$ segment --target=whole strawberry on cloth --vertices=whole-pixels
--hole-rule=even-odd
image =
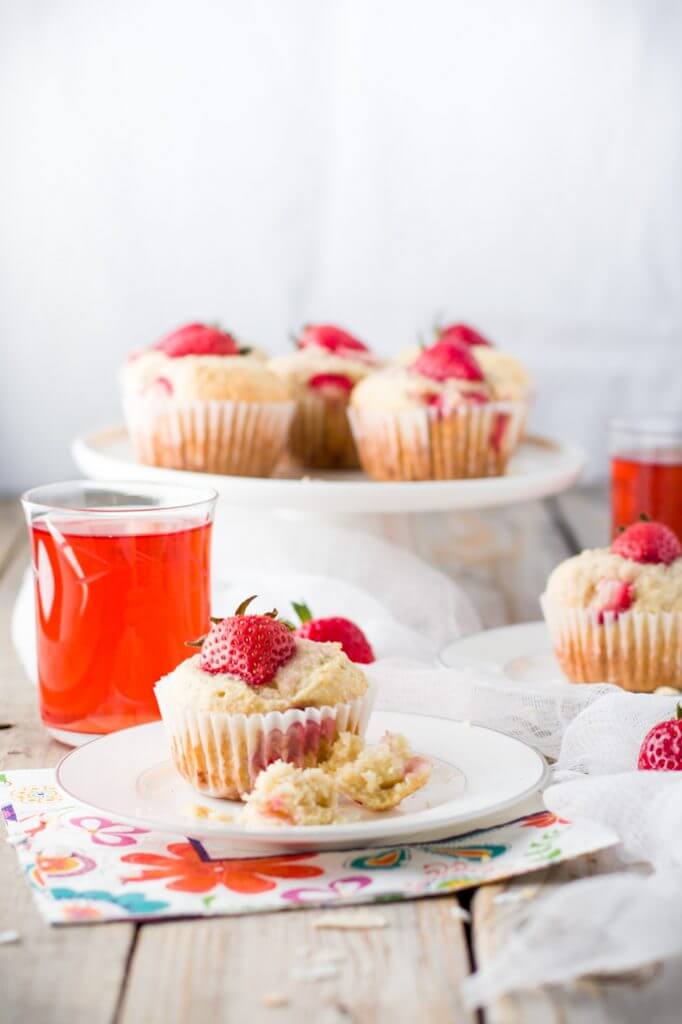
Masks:
[[[674,771],[682,771],[682,705],[676,704],[676,717],[659,723],[649,730],[642,743],[639,754],[637,767],[641,770]]]
[[[366,636],[360,627],[352,621],[344,617],[315,618],[306,603],[291,602],[301,624],[295,631],[296,636],[318,642],[335,642],[340,643],[345,654],[355,663],[367,664],[376,660],[371,646]]]

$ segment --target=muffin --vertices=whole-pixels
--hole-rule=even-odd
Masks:
[[[302,768],[315,767],[328,758],[339,734],[346,731],[363,736],[371,706],[371,691],[363,671],[347,657],[338,643],[317,643],[296,637],[288,625],[276,619],[276,611],[267,615],[246,615],[247,600],[232,617],[214,621],[208,636],[197,642],[202,650],[157,683],[155,692],[177,770],[198,792],[236,800],[251,791],[259,772],[278,759]]]
[[[441,340],[422,351],[409,363],[379,370],[358,384],[352,393],[349,417],[362,464],[369,475],[378,480],[427,480],[495,476],[504,473],[509,459],[518,445],[526,407],[523,401],[499,400],[472,349],[458,342]]]
[[[241,348],[231,335],[216,328],[198,324],[190,324],[172,333],[150,348],[131,355],[122,371],[123,406],[131,440],[141,462],[151,465],[195,471],[250,476],[266,476],[271,473],[284,449],[295,407],[285,382],[267,368],[266,362],[250,349]]]
[[[319,469],[358,468],[358,457],[347,416],[348,403],[353,387],[377,367],[378,361],[361,341],[342,329],[331,325],[307,325],[297,340],[295,352],[270,360],[270,368],[288,384],[297,406],[291,429],[289,446],[292,455],[306,467]]]
[[[674,533],[664,525],[652,522],[637,522],[623,531],[608,548],[585,551],[561,563],[550,575],[541,603],[558,659],[564,672],[572,682],[607,682],[635,692],[652,692],[663,685],[682,690],[682,546]]]

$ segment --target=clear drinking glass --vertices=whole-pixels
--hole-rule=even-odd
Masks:
[[[682,539],[682,413],[675,415],[668,415],[612,420],[610,429],[612,535],[644,515],[654,520],[664,522]]]
[[[155,682],[193,652],[184,643],[206,632],[210,623],[210,541],[216,491],[141,483],[76,481],[43,486],[28,491],[21,497],[29,528],[35,588],[39,689],[42,719],[50,732],[64,743],[79,744],[98,735],[159,718],[153,691]]]

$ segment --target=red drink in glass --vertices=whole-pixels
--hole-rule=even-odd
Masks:
[[[48,487],[30,493],[23,499],[29,511],[32,558],[35,576],[38,670],[42,720],[58,738],[72,743],[160,717],[153,692],[155,682],[193,652],[184,643],[206,632],[210,623],[210,547],[213,492],[198,492],[204,499],[183,507],[169,507],[168,502],[188,500],[197,492],[163,488],[157,496],[150,487],[130,485],[123,497],[131,502],[130,507],[104,504],[98,508],[69,508],[42,493],[55,490]],[[86,484],[89,503],[103,502],[103,492],[121,499],[120,485]],[[56,506],[41,514],[30,511],[44,508],[48,499]],[[67,499],[72,506],[85,501],[78,496]],[[140,498],[152,504],[138,505]]]
[[[611,490],[612,536],[642,516],[665,523],[682,539],[682,418],[660,417],[631,421],[617,420],[611,426]]]

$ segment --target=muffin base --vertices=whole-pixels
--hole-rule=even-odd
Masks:
[[[149,465],[200,472],[247,476],[270,476],[285,447],[288,431],[295,409],[294,402],[269,402],[199,401],[179,403],[171,400],[146,400],[142,398],[130,398],[124,404],[128,430],[139,460]]]
[[[349,418],[363,468],[375,480],[430,480],[498,476],[504,474],[508,462],[519,443],[527,410],[524,402],[491,402],[483,405],[461,405],[446,415],[430,408],[393,412],[350,407]]]
[[[570,681],[580,683],[610,683],[630,692],[652,692],[664,685],[682,689],[682,613],[667,613],[627,612],[617,615],[606,613],[600,625],[593,611],[563,607],[543,595],[541,604],[551,635],[557,660]]]
[[[305,466],[318,469],[352,469],[360,467],[358,454],[348,418],[348,401],[342,398],[326,399],[314,394],[304,394],[299,398],[291,427],[289,443],[291,454]]]
[[[239,799],[250,792],[260,771],[280,759],[301,767],[314,767],[328,758],[332,747],[341,731],[364,735],[373,700],[372,689],[353,701],[330,706],[248,715],[217,712],[200,712],[177,707],[166,697],[164,684],[158,684],[155,692],[167,734],[174,763],[179,773],[200,793],[227,799]]]

